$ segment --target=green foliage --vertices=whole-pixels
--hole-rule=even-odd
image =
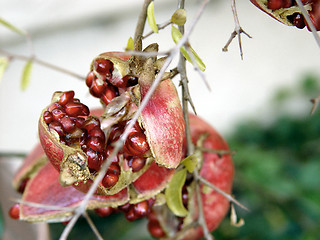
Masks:
[[[238,216],[244,217],[246,224],[240,228],[231,227],[227,218],[215,233],[216,239],[268,239],[272,240],[287,239],[319,239],[320,233],[319,223],[320,219],[320,194],[319,190],[320,182],[320,150],[319,146],[320,140],[320,111],[318,110],[313,116],[309,115],[293,118],[286,115],[280,114],[273,123],[267,126],[255,121],[249,121],[239,125],[236,131],[228,140],[231,147],[237,152],[234,157],[236,172],[234,191],[235,196],[250,209],[250,213],[239,209]],[[310,94],[320,94],[319,80],[314,75],[309,75],[299,85],[300,94],[304,96],[305,101],[311,98]],[[293,94],[286,94],[278,100],[285,101],[290,101]]]

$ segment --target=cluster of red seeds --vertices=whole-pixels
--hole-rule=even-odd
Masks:
[[[116,78],[112,76],[113,69],[113,63],[109,60],[100,58],[102,59],[96,59],[93,64],[94,71],[89,72],[86,79],[86,84],[89,88],[90,93],[95,97],[99,98],[106,105],[108,105],[112,99],[119,95],[122,89],[126,89],[128,87],[136,85],[138,83],[137,78],[129,75],[125,76],[122,78]]]
[[[318,31],[320,30],[320,5],[318,0],[301,0],[304,5],[308,4],[312,4],[312,10],[308,12],[311,19],[311,20]],[[283,8],[289,8],[296,5],[296,2],[293,0],[268,0],[268,8],[272,10],[277,10]],[[298,13],[296,13],[288,17],[288,19],[292,24],[298,28],[302,29],[307,25],[305,19],[302,14]]]
[[[103,162],[110,156],[113,150],[112,143],[118,140],[122,134],[128,122],[122,122],[114,126],[107,140],[105,134],[101,129],[100,120],[93,116],[88,116],[90,113],[88,107],[83,104],[77,99],[74,98],[74,91],[63,92],[58,101],[50,105],[43,115],[43,119],[47,124],[49,129],[56,131],[59,135],[61,142],[69,146],[80,145],[81,149],[85,152],[88,157],[88,166],[91,173],[93,174],[99,171]],[[133,172],[139,171],[145,164],[146,159],[143,155],[150,149],[145,136],[139,124],[135,124],[133,128],[132,128],[121,153],[128,162],[129,167],[131,167]],[[109,188],[115,185],[119,179],[121,170],[119,164],[119,160],[117,155],[113,160],[102,181],[102,185],[107,188]]]
[[[112,214],[112,213],[123,212],[125,216],[128,221],[133,221],[150,215],[152,207],[155,201],[154,198],[150,198],[150,199],[142,201],[138,203],[134,204],[127,203],[123,205],[116,208],[109,207],[99,208],[98,208],[94,210],[98,215],[102,217],[106,217]]]

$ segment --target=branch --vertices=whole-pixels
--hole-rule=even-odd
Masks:
[[[71,76],[81,80],[85,80],[86,77],[73,72],[58,66],[52,64],[39,59],[35,56],[33,55],[29,57],[27,56],[15,54],[10,53],[2,49],[0,49],[0,54],[6,55],[10,60],[17,59],[25,61],[27,61],[31,60],[36,63],[43,66],[48,68]]]
[[[311,20],[309,15],[305,9],[303,3],[302,4],[301,0],[295,0],[302,14],[307,22],[308,26],[309,26],[318,46],[320,47],[320,38],[318,34],[317,35],[317,31]]]
[[[241,33],[244,33],[247,37],[251,38],[251,36],[242,29],[240,25],[237,13],[235,0],[231,0],[231,6],[234,18],[235,26],[235,30],[232,32],[230,37],[226,44],[221,50],[225,52],[228,51],[228,47],[234,38],[238,35],[238,39],[240,51],[241,59],[243,59],[243,55],[241,39]]]
[[[103,240],[103,238],[99,232],[95,225],[90,217],[86,211],[83,215],[87,221],[91,229],[94,233],[96,236],[98,240]]]
[[[147,16],[147,8],[151,1],[152,0],[145,0],[141,11],[139,17],[138,16],[138,21],[136,26],[134,38],[134,42],[135,44],[138,40],[138,39],[142,37],[144,29]]]
[[[223,191],[214,185],[207,181],[207,180],[200,176],[198,176],[199,181],[205,184],[209,187],[216,191],[217,192],[222,195],[226,198],[231,202],[232,202],[242,208],[248,211],[249,211],[248,208],[243,205],[234,198],[229,194]]]

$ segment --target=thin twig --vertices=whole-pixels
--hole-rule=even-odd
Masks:
[[[173,23],[169,20],[169,21],[166,22],[162,24],[158,25],[157,24],[158,30],[161,30],[165,28],[171,24]],[[150,32],[143,36],[142,39],[144,39],[152,35],[153,34],[155,33],[152,31],[150,31]]]
[[[235,154],[235,152],[234,151],[226,150],[210,149],[212,148],[198,147],[197,145],[197,150],[199,150],[203,152],[214,153],[218,154],[219,155],[231,154]]]
[[[52,64],[44,61],[40,59],[33,55],[31,56],[27,56],[15,54],[10,53],[2,49],[0,49],[0,54],[6,55],[10,60],[15,59],[24,60],[22,61],[27,61],[31,60],[36,63],[43,66],[48,68],[71,76],[81,80],[85,80],[85,76],[83,76],[71,71],[58,66]]]
[[[91,229],[99,240],[103,240],[103,238],[99,232],[95,225],[90,217],[86,211],[83,215],[84,217],[87,221]]]
[[[202,227],[205,239],[210,240],[214,239],[213,238],[207,226],[207,223],[206,223],[204,214],[202,202],[201,193],[199,181],[201,178],[201,177],[197,171],[194,171],[193,174],[196,180],[195,189],[197,200],[198,209],[199,213],[198,219],[199,223],[201,226]]]
[[[196,60],[191,50],[190,51],[190,47],[186,44],[185,46],[187,51],[188,52],[191,59],[192,65],[193,65],[195,70],[200,76],[208,90],[211,91],[211,88],[208,81],[207,80],[205,74],[201,71],[196,62]]]
[[[309,27],[310,28],[313,35],[318,46],[320,47],[320,38],[315,27],[312,22],[309,15],[304,7],[303,2],[302,4],[301,0],[296,0],[296,2],[301,12],[304,17],[305,21],[306,20]]]
[[[33,202],[26,201],[19,199],[12,199],[12,201],[25,205],[26,205],[37,208],[53,210],[63,211],[67,211],[71,212],[75,210],[77,208],[75,207],[61,207],[53,205],[42,204]]]
[[[138,18],[138,19],[135,31],[134,39],[134,43],[136,43],[139,38],[143,36],[144,29],[147,16],[147,10],[149,3],[150,5],[151,0],[145,0],[143,4],[142,9]]]
[[[241,33],[244,33],[247,37],[251,38],[251,36],[243,30],[241,26],[240,25],[237,13],[235,0],[231,0],[231,6],[234,18],[235,25],[235,29],[231,34],[231,35],[226,44],[221,50],[225,52],[228,51],[228,47],[234,38],[238,35],[239,48],[240,50],[241,59],[243,59],[243,53],[241,39]]]
[[[229,194],[223,191],[211,183],[207,181],[207,180],[200,176],[198,176],[199,181],[200,181],[217,192],[222,195],[226,198],[231,202],[232,202],[242,208],[248,211],[249,211],[248,208],[243,205]]]

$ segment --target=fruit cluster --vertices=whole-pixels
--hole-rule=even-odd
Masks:
[[[129,58],[126,54],[117,52],[102,53],[93,60],[86,82],[91,94],[100,99],[103,109],[90,111],[88,107],[75,97],[75,91],[55,92],[50,103],[43,111],[39,120],[39,135],[41,144],[27,157],[23,165],[14,178],[14,185],[18,191],[22,193],[24,201],[60,207],[76,207],[81,203],[97,176],[103,164],[108,160],[109,166],[86,208],[94,209],[97,214],[104,217],[117,212],[123,212],[127,220],[132,221],[144,217],[148,218],[148,228],[152,236],[160,238],[172,236],[188,228],[183,239],[198,239],[203,235],[199,225],[189,229],[187,226],[198,217],[194,187],[196,183],[190,173],[181,191],[182,204],[189,214],[182,216],[176,216],[167,204],[164,192],[175,173],[178,166],[185,168],[180,163],[186,156],[184,135],[185,129],[181,105],[175,87],[170,79],[162,80],[141,114],[137,122],[133,124],[132,117],[151,86],[159,69],[155,58]],[[233,174],[233,164],[229,154],[203,153],[195,165],[201,176],[227,193],[231,193]],[[32,222],[45,221],[67,222],[74,213],[68,209],[54,210],[21,204],[13,206],[9,213],[13,218]],[[215,229],[228,211],[228,200],[214,191],[209,192],[201,191],[206,221],[211,232]],[[204,134],[208,135],[202,142],[204,148],[213,149],[228,150],[227,144],[214,129],[198,117],[190,114],[190,127],[194,145]],[[113,156],[115,144],[122,140],[125,130],[128,134],[119,152]]]
[[[303,29],[306,25],[310,31],[310,26],[308,25],[306,20],[302,14],[299,8],[294,0],[269,0],[265,1],[261,0],[250,0],[251,2],[265,12],[279,21],[285,24],[295,26],[300,29]],[[311,21],[317,31],[320,31],[320,0],[300,0],[306,8],[308,12]]]

